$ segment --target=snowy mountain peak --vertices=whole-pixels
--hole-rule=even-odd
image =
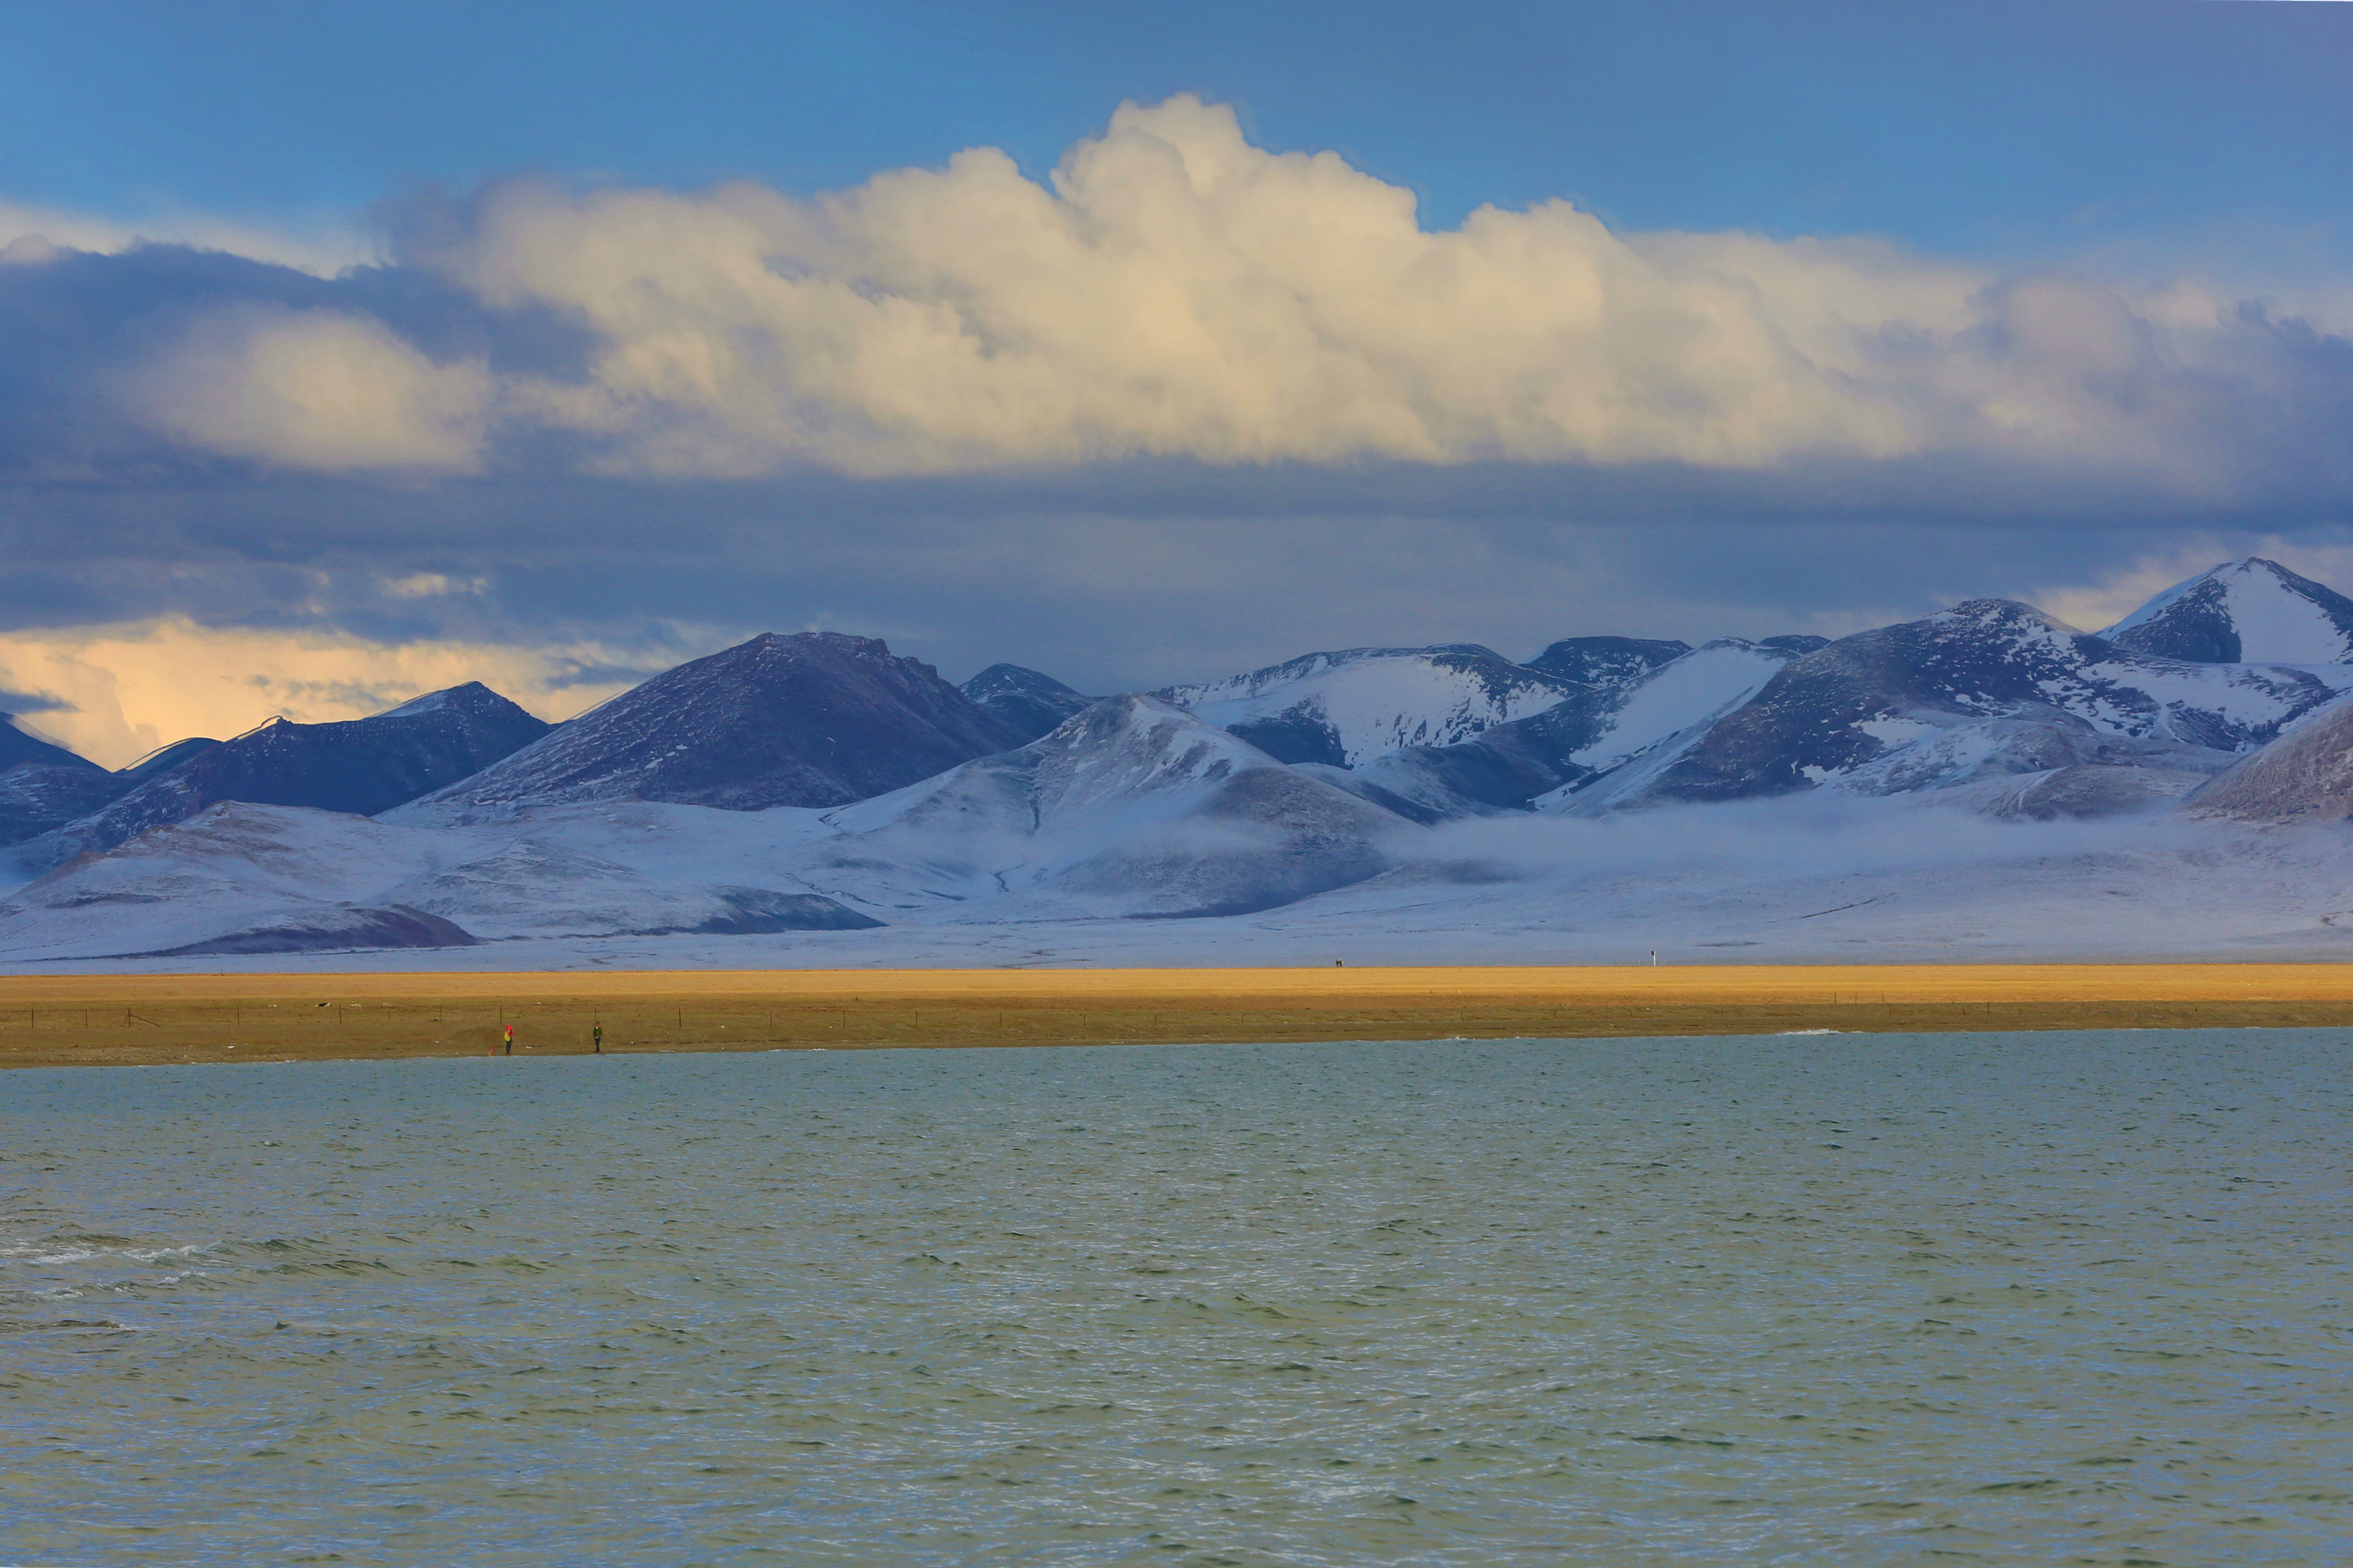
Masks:
[[[2322,670],[2251,664],[2204,667],[2147,655],[2073,629],[2031,606],[2012,601],[1981,598],[1915,621],[1859,633],[1790,662],[1751,700],[1716,721],[1683,755],[1641,786],[1643,802],[1721,800],[1829,786],[1898,790],[1966,780],[1974,771],[2021,772],[2052,721],[2093,735],[2091,761],[2155,765],[2189,776],[2225,762],[2237,750],[2266,742],[2285,725],[2353,689],[2353,669]]]
[[[469,681],[450,688],[422,694],[376,717],[390,718],[456,710],[501,713],[516,705],[480,681]]]
[[[2253,557],[2221,564],[2163,591],[2102,634],[2122,648],[2144,655],[2202,663],[2333,664],[2353,662],[2353,601],[2274,562]]]
[[[1996,630],[2039,630],[2068,637],[2083,637],[2081,630],[2063,622],[2035,606],[2021,601],[1987,597],[1964,601],[1924,619],[1921,626],[1947,626],[1977,627]]]

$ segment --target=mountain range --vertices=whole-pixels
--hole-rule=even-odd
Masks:
[[[1961,822],[1995,859],[2072,822],[2161,843],[2347,821],[2353,798],[2353,601],[2273,563],[2250,558],[2200,573],[2095,635],[2013,601],[1986,599],[1834,640],[1800,636],[1706,641],[1573,636],[1519,663],[1478,644],[1326,650],[1224,678],[1093,700],[1040,672],[999,663],[958,686],[877,640],[835,633],[769,634],[667,671],[569,722],[550,726],[477,683],[424,696],[371,718],[330,724],[270,723],[226,742],[190,741],[111,773],[9,722],[0,726],[0,834],[25,882],[0,905],[0,961],[464,948],[480,942],[759,937],[807,943],[881,942],[880,928],[1033,930],[1112,921],[1240,920],[1293,909],[1482,907],[1471,889],[1591,876],[1542,845],[1654,842],[1650,822],[1716,823],[1694,808],[1740,809],[1767,843],[1841,811],[1935,840]],[[1576,906],[1485,897],[1558,921]]]

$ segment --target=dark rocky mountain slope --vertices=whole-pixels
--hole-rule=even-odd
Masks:
[[[957,688],[977,705],[1000,716],[1022,732],[1025,742],[1044,735],[1096,700],[1039,672],[1007,662],[989,666]]]
[[[221,744],[205,747],[97,811],[28,843],[18,858],[30,865],[54,864],[84,851],[111,848],[153,827],[185,820],[214,803],[230,801],[373,815],[470,775],[549,731],[550,726],[477,681],[418,698],[382,714],[353,721],[303,725],[279,719]]]
[[[448,815],[570,801],[634,799],[751,811],[775,806],[834,806],[896,789],[982,755],[1019,746],[1028,737],[1009,720],[974,702],[920,660],[893,657],[882,641],[835,633],[767,634],[658,675],[455,786],[418,803],[417,809]]]
[[[109,773],[70,752],[59,752],[70,761],[63,763],[36,760],[20,761],[0,772],[0,845],[13,845],[33,838],[103,808],[147,780],[219,743],[207,739],[190,739],[160,749],[122,770]]]
[[[26,761],[0,771],[0,844],[16,844],[40,835],[100,808],[118,797],[126,787],[120,776],[90,765],[62,765]]]
[[[37,738],[18,727],[15,715],[0,711],[0,770],[27,762],[47,766],[87,769],[102,773],[105,770],[65,748]]]

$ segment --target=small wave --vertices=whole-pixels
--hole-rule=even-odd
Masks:
[[[1844,1031],[1829,1028],[1809,1028],[1777,1032],[1777,1037],[1829,1036],[1840,1034]]]
[[[191,1245],[160,1247],[142,1247],[120,1237],[49,1237],[41,1242],[0,1244],[0,1265],[54,1266],[106,1258],[144,1263],[201,1256],[211,1250],[207,1246]]]

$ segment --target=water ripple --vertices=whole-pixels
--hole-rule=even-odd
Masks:
[[[2341,1035],[2314,1031],[826,1053],[7,1073],[0,1084],[0,1558],[12,1565],[261,1563],[1329,1564],[2310,1563],[2353,1562],[2353,1489],[2342,1482],[2353,1359],[2347,1211],[2353,1083]]]

